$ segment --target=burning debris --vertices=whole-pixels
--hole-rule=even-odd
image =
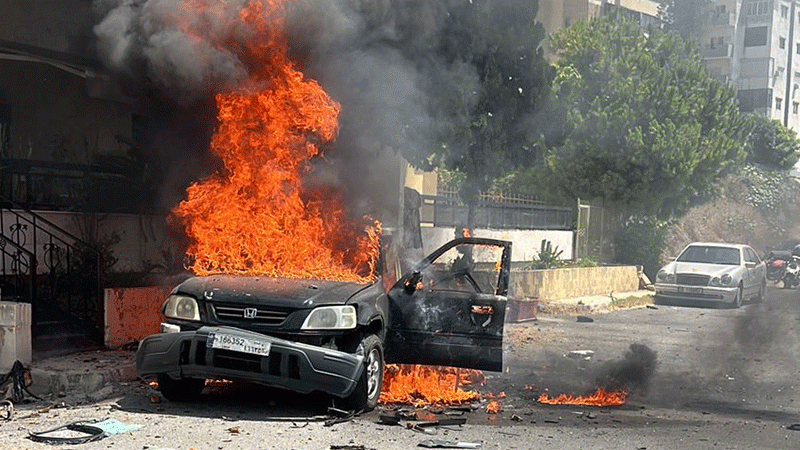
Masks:
[[[538,403],[558,405],[616,406],[625,404],[630,392],[639,390],[643,391],[647,389],[657,366],[657,353],[643,344],[631,344],[628,350],[621,361],[610,362],[602,366],[595,376],[597,389],[585,395],[561,394],[551,397],[547,391],[538,396]]]
[[[384,404],[395,403],[417,406],[468,403],[478,399],[479,395],[476,391],[463,389],[466,387],[471,387],[485,383],[484,377],[481,371],[469,369],[416,365],[387,365],[384,374],[383,388],[379,401]]]

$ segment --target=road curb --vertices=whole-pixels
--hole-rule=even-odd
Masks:
[[[99,400],[112,394],[114,383],[138,380],[133,359],[116,357],[88,363],[79,355],[71,355],[66,357],[45,360],[32,363],[30,367],[32,383],[28,391],[37,396],[48,396],[85,395],[91,399]],[[94,354],[104,356],[102,351]]]

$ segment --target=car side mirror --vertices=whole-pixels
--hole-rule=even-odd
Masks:
[[[421,283],[422,279],[422,275],[419,271],[414,271],[411,275],[408,280],[404,283],[404,288],[407,294],[413,294],[417,289],[417,285]]]
[[[745,262],[745,266],[748,268],[753,268],[757,265],[756,264],[755,262],[751,262],[747,261],[749,262]]]

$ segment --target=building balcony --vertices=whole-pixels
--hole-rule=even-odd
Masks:
[[[772,23],[772,14],[752,15],[743,15],[745,25]]]
[[[720,44],[712,46],[708,45],[703,46],[702,51],[702,56],[705,58],[723,58],[732,56],[733,46],[732,44]]]

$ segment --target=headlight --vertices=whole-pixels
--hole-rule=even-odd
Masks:
[[[719,277],[713,277],[710,283],[711,286],[728,286],[731,284],[732,278],[730,274],[725,274]]]
[[[656,278],[657,282],[670,283],[674,283],[675,281],[675,275],[672,273],[668,273],[666,270],[662,269],[657,273]]]
[[[322,330],[345,329],[353,329],[356,325],[356,313],[355,308],[351,305],[343,305],[341,306],[328,306],[316,308],[308,315],[301,328],[304,330]]]
[[[196,321],[200,321],[199,310],[198,305],[195,299],[191,297],[180,295],[171,295],[164,304],[163,313],[168,318],[188,320]]]

